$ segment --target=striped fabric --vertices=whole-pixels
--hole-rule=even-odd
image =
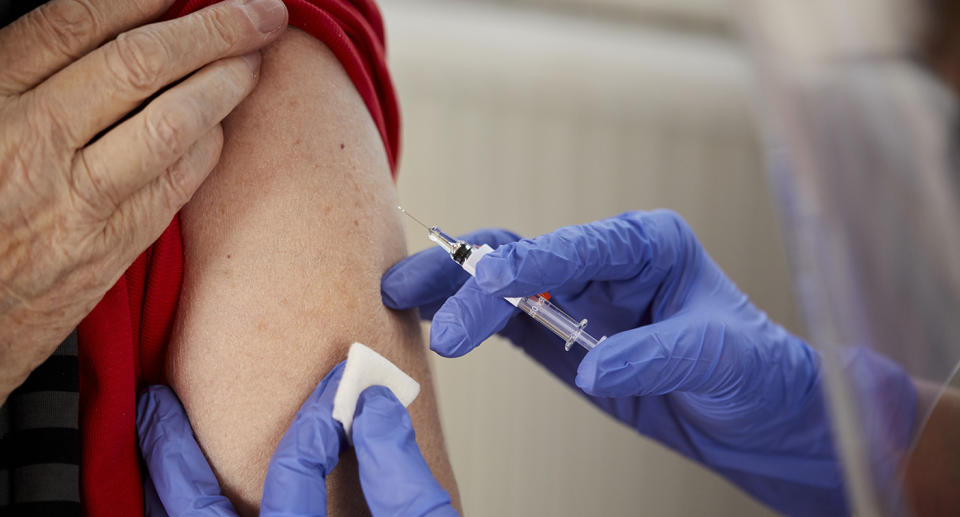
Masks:
[[[80,516],[82,512],[79,496],[79,451],[78,406],[79,402],[78,381],[77,336],[75,331],[58,348],[54,354],[31,374],[25,383],[12,392],[4,406],[0,407],[0,515],[12,517],[23,516]]]

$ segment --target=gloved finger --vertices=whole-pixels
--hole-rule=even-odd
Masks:
[[[662,395],[676,391],[703,394],[718,393],[742,380],[741,372],[762,367],[756,354],[739,354],[743,347],[738,346],[737,336],[731,336],[726,326],[719,322],[699,320],[688,314],[610,336],[586,355],[580,364],[575,382],[584,392],[595,396],[608,397]]]
[[[139,398],[136,419],[140,448],[157,495],[169,515],[236,516],[235,512],[229,500],[221,494],[220,486],[197,443],[186,415],[176,395],[166,386],[150,386]]]
[[[433,317],[430,333],[430,348],[441,356],[448,357],[458,357],[466,354],[492,335],[500,331],[515,313],[515,307],[502,298],[487,294],[478,287],[475,279],[470,278],[455,295],[447,299]]]
[[[696,259],[701,250],[691,230],[677,214],[669,211],[650,212],[631,212],[612,218],[584,225],[565,227],[533,239],[525,239],[498,248],[478,262],[476,276],[478,283],[487,293],[502,296],[527,296],[546,291],[564,292],[565,287],[573,286],[581,290],[586,282],[636,279],[639,287],[658,288],[671,272],[682,272],[685,267],[697,264]]]
[[[381,279],[381,295],[385,306],[398,311],[419,307],[421,318],[426,319],[430,318],[439,306],[470,277],[459,265],[454,262],[444,250],[438,247],[432,247],[405,258],[390,268]]]
[[[334,396],[343,373],[345,362],[341,362],[322,380],[301,407],[287,431],[281,439],[268,467],[261,504],[261,516],[279,515],[288,516],[326,516],[327,500],[325,478],[337,464],[341,447],[346,443],[343,428],[332,416]]]
[[[359,397],[352,430],[353,440],[358,462],[360,482],[369,508],[374,517],[399,515],[410,516],[454,516],[458,513],[452,508],[450,496],[434,477],[420,451],[408,412],[387,387],[373,386],[363,391]]]
[[[470,276],[440,247],[433,247],[406,258],[389,269],[381,279],[381,292],[384,303],[388,308],[400,310],[420,307],[423,319],[429,319],[444,300],[455,293]],[[518,240],[518,236],[512,232],[496,229],[483,229],[459,237],[460,239],[473,244],[488,244],[493,247]]]
[[[142,474],[142,483],[144,503],[144,513],[145,517],[169,517],[157,492],[152,479],[148,471]]]

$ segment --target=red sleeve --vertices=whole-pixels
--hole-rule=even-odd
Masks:
[[[79,327],[81,463],[81,494],[86,514],[91,517],[143,515],[142,481],[135,423],[137,393],[146,385],[164,382],[163,368],[167,341],[171,332],[180,290],[183,263],[179,220],[176,216],[161,237],[140,256]],[[381,135],[391,169],[395,174],[399,145],[400,123],[397,102],[386,64],[383,22],[373,0],[284,0],[290,13],[290,24],[315,36],[335,54],[364,101]],[[219,0],[177,0],[164,18],[183,16]]]

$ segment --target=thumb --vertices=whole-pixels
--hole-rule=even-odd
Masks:
[[[333,401],[346,363],[341,361],[321,381],[301,407],[290,426],[281,439],[269,463],[261,503],[261,516],[325,516],[327,507],[326,478],[337,464],[344,437],[342,427],[332,417]]]
[[[586,355],[579,365],[575,384],[588,394],[605,397],[661,395],[677,391],[700,393],[714,393],[735,382],[741,367],[733,356],[736,348],[724,323],[694,319],[687,314],[610,336]]]
[[[229,500],[222,495],[218,482],[196,441],[186,415],[176,395],[166,386],[151,386],[139,397],[136,421],[141,451],[157,496],[169,515],[186,515],[227,517],[236,515]],[[154,511],[160,510],[153,506]]]
[[[373,386],[363,391],[359,398],[352,431],[359,468],[360,482],[372,515],[376,517],[394,515],[439,517],[444,516],[456,516],[457,512],[452,508],[449,495],[435,479],[421,453],[415,439],[415,435],[408,412],[387,387]]]

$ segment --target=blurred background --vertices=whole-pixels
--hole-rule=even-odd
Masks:
[[[402,107],[404,139],[399,180],[400,200],[413,213],[455,235],[486,226],[507,227],[527,237],[636,209],[672,208],[691,224],[712,256],[753,300],[779,322],[801,335],[780,228],[764,167],[763,148],[755,116],[756,86],[725,0],[380,0],[387,28],[389,59]],[[773,514],[719,477],[610,420],[504,341],[494,338],[469,356],[455,361],[433,357],[446,440],[467,515],[552,515],[760,516]],[[408,245],[412,253],[430,245],[420,228],[407,226]]]

